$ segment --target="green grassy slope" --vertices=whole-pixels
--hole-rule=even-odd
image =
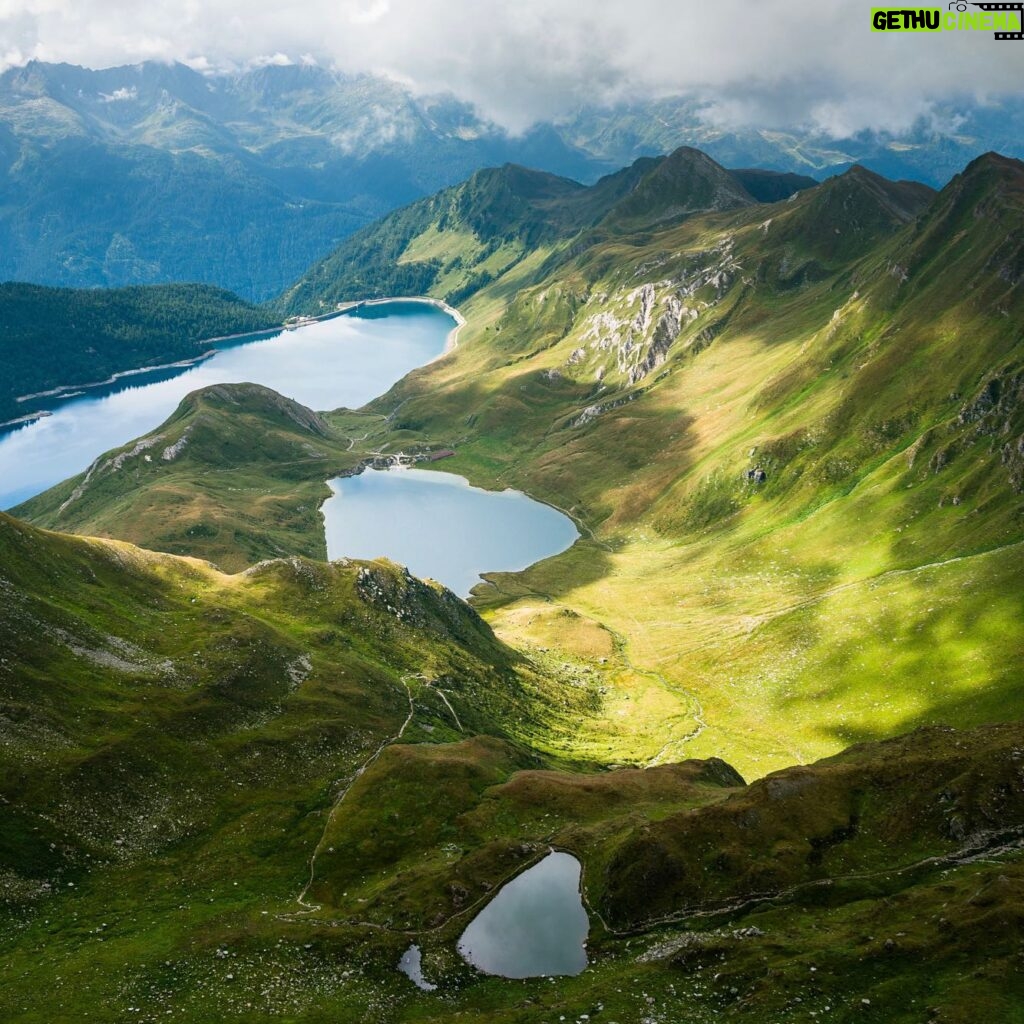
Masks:
[[[592,239],[572,240],[597,225],[605,233],[653,226],[666,219],[677,221],[693,213],[750,204],[754,200],[737,178],[700,152],[685,147],[662,159],[644,158],[587,188],[563,178],[513,165],[480,171],[466,182],[415,203],[354,235],[283,294],[277,306],[285,314],[318,312],[349,299],[429,294],[455,304],[518,268],[535,277],[539,258],[558,263],[566,253],[593,243]],[[675,201],[680,195],[687,198],[681,206]]]
[[[275,327],[281,320],[265,309],[254,306],[225,291],[205,285],[167,285],[101,290],[60,289],[8,282],[0,285],[0,358],[5,370],[0,389],[0,422],[33,411],[33,406],[16,403],[15,398],[63,386],[101,382],[118,372],[195,357],[205,351],[200,343],[209,338]]]
[[[854,742],[891,736],[922,724],[977,724],[1020,717],[1021,436],[1020,263],[1024,195],[1021,164],[991,155],[978,160],[936,197],[919,185],[889,182],[859,168],[783,202],[689,217],[663,230],[624,234],[592,228],[548,266],[528,260],[473,296],[464,307],[469,323],[454,354],[414,373],[369,409],[326,418],[342,438],[357,438],[348,457],[429,445],[458,447],[448,466],[480,484],[523,488],[575,514],[588,535],[569,552],[517,577],[497,577],[478,599],[502,637],[548,658],[595,672],[605,683],[600,709],[573,733],[545,736],[551,751],[620,765],[720,755],[749,777],[835,753]],[[225,490],[213,502],[228,528],[218,539],[183,537],[177,549],[222,557],[225,540],[251,510]],[[562,612],[607,638],[616,655],[611,661],[558,635]],[[178,489],[212,490],[202,461],[184,470]],[[128,518],[97,514],[74,528],[124,532]],[[278,472],[258,454],[236,470],[255,480]],[[300,468],[310,493],[322,493],[322,467]],[[311,515],[287,543],[314,544]],[[43,525],[61,525],[51,512],[32,510]],[[163,536],[153,531],[131,536],[156,545]],[[659,202],[685,207],[668,187]]]
[[[330,495],[326,480],[357,465],[361,458],[349,453],[350,443],[313,412],[259,385],[221,385],[187,396],[171,418],[148,436],[98,458],[89,470],[23,505],[14,513],[32,521],[45,521],[62,530],[119,538],[171,553],[191,554],[201,545],[204,557],[232,572],[262,559],[291,553],[326,559],[326,548],[319,506]]]
[[[12,891],[74,878],[97,863],[131,862],[205,831],[239,828],[221,821],[225,802],[244,818],[254,791],[236,805],[219,780],[245,780],[301,834],[313,827],[330,778],[343,776],[358,756],[398,730],[424,680],[443,675],[467,725],[500,715],[463,704],[462,686],[486,704],[488,692],[501,702],[515,698],[516,659],[462,602],[387,565],[332,565],[298,560],[264,563],[240,576],[225,577],[205,563],[152,554],[119,542],[102,542],[41,533],[5,516],[0,520],[4,605],[0,629],[5,727],[3,814],[13,816],[3,834]],[[41,835],[60,838],[47,853]]]
[[[1021,164],[989,155],[973,164],[930,204],[920,187],[889,183],[858,169],[781,204],[690,220],[667,232],[598,244],[507,302],[487,288],[464,307],[471,325],[456,356],[412,375],[374,409],[402,404],[402,420],[419,428],[401,440],[462,441],[452,467],[480,482],[520,486],[575,513],[596,532],[596,541],[498,588],[524,608],[542,595],[628,636],[632,660],[700,702],[706,727],[676,753],[720,754],[751,775],[926,722],[978,722],[1020,715],[1021,434],[1020,259],[1024,203]],[[494,611],[499,627],[511,612]]]
[[[49,534],[0,515],[0,695],[4,743],[0,749],[0,1013],[10,1022],[154,1020],[533,1021],[563,1016],[708,1021],[764,1015],[788,1023],[825,1010],[836,1020],[916,1021],[927,1004],[933,1019],[1011,1021],[1020,989],[1014,935],[1022,914],[1020,727],[924,733],[747,785],[727,764],[714,760],[588,774],[559,767],[525,742],[561,706],[577,722],[580,681],[561,678],[504,646],[463,602],[384,563],[319,563],[292,557],[226,577],[202,562],[149,553],[126,544]],[[509,983],[476,974],[457,958],[454,945],[464,925],[501,882],[537,860],[553,844],[580,857],[591,918],[590,969],[578,978]],[[605,650],[603,637],[580,622],[535,623],[581,655]],[[394,967],[411,941],[420,943],[436,993],[420,993]],[[694,895],[691,864],[703,861],[712,886]]]

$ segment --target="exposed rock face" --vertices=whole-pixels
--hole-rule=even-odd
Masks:
[[[109,470],[115,472],[121,469],[128,460],[134,458],[155,446],[164,439],[164,435],[160,434],[140,439],[130,450],[124,451],[115,456],[102,466],[100,472]]]
[[[614,357],[614,369],[631,385],[637,384],[666,362],[673,347],[689,326],[720,302],[735,282],[742,268],[734,255],[734,241],[725,235],[716,247],[693,254],[689,259],[689,266],[677,279],[647,282],[619,296],[602,294],[597,299],[607,306],[585,320],[581,339],[583,347],[575,349],[567,362],[569,366],[584,362],[587,352],[608,353]],[[689,340],[696,354],[714,338],[713,324]],[[613,367],[605,365],[596,370],[595,378],[602,382]],[[655,269],[655,264],[645,264],[638,273]]]
[[[165,448],[161,454],[161,459],[168,462],[173,461],[180,455],[187,445],[191,431],[191,426],[187,428],[178,441]]]
[[[1016,493],[1024,493],[1024,374],[1005,370],[988,377],[973,399],[962,406],[955,420],[946,430],[954,437],[933,454],[929,462],[929,469],[934,473],[940,473],[972,445],[986,438],[991,438],[991,452],[998,451],[1001,463],[1007,470],[1011,486]]]
[[[678,297],[673,295],[669,297],[666,303],[667,308],[655,327],[652,339],[641,362],[630,371],[629,380],[631,384],[638,382],[666,361],[669,350],[681,333],[686,315],[691,311],[686,308]]]
[[[628,297],[627,301],[632,302],[638,295],[640,302],[640,308],[631,326],[635,334],[641,338],[645,337],[649,329],[656,298],[656,292],[653,284],[646,284]]]
[[[447,589],[438,585],[433,586],[415,577],[405,567],[371,564],[360,566],[357,571],[355,585],[358,596],[366,603],[392,616],[402,624],[426,631],[444,639],[458,638],[462,640],[471,637],[493,642],[493,635],[489,627],[471,607]]]
[[[568,424],[573,427],[582,427],[596,419],[605,412],[618,408],[631,402],[642,395],[646,389],[642,389],[627,394],[619,398],[603,403],[597,403],[587,407],[576,417]]]

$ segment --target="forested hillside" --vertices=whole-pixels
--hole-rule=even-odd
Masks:
[[[0,421],[15,419],[34,410],[31,403],[17,403],[16,398],[64,386],[101,382],[116,373],[145,366],[193,358],[204,352],[203,340],[273,327],[280,321],[273,314],[218,288],[192,284],[132,287],[107,290],[60,289],[8,282],[0,285],[0,363],[4,370],[0,385]]]

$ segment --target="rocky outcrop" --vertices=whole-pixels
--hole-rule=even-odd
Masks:
[[[684,306],[680,299],[673,295],[666,302],[666,310],[659,320],[654,330],[652,339],[641,362],[630,371],[629,378],[630,384],[634,384],[643,379],[666,361],[669,350],[680,334],[684,326],[697,316],[696,311]]]
[[[573,351],[566,364],[570,366],[583,362],[587,353],[608,353],[614,357],[614,369],[631,385],[638,384],[667,361],[673,347],[689,326],[720,302],[735,282],[742,268],[734,253],[734,240],[725,235],[717,246],[691,255],[683,271],[673,279],[644,283],[619,296],[600,295],[599,299],[607,307],[593,314],[584,322],[581,338],[582,346]],[[704,350],[715,334],[702,332],[694,337],[694,353]],[[596,372],[596,380],[603,381],[612,368],[604,364]],[[646,263],[643,269],[654,269]]]
[[[929,461],[929,469],[934,473],[940,473],[975,444],[990,439],[990,452],[998,452],[1001,464],[1006,468],[1011,486],[1016,493],[1024,493],[1024,373],[1005,370],[987,378],[973,399],[963,405],[956,418],[946,429],[954,437],[933,453]]]
[[[190,425],[175,443],[166,447],[161,454],[161,459],[168,462],[173,461],[180,455],[187,445],[191,429]]]

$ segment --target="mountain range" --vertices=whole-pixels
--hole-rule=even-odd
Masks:
[[[687,145],[584,183],[512,163],[480,171],[353,234],[284,289],[267,315],[314,315],[373,295],[426,295],[457,304],[466,320],[454,352],[413,372],[364,409],[310,410],[256,385],[220,385],[189,396],[158,432],[175,458],[148,461],[136,440],[0,519],[0,692],[3,702],[0,855],[5,913],[3,1015],[13,1020],[140,1018],[533,1021],[1017,1021],[1024,998],[1019,950],[1024,908],[1021,644],[1024,505],[1024,163],[990,152],[973,159],[938,190],[855,165],[819,184],[780,170],[732,171]],[[570,550],[519,573],[489,574],[468,603],[384,560],[327,562],[319,509],[329,476],[444,449],[444,467],[490,489],[519,488],[572,515],[582,536]],[[578,977],[511,982],[470,971],[454,950],[469,913],[552,848],[577,856],[591,925],[588,969]],[[393,968],[413,942],[436,991],[419,992]]]
[[[1022,164],[993,155],[979,158],[937,195],[923,184],[890,182],[861,167],[770,204],[758,203],[732,174],[698,151],[685,148],[585,187],[513,166],[474,175],[465,184],[397,212],[346,243],[284,296],[282,312],[311,313],[379,291],[458,299],[469,323],[454,355],[414,372],[365,410],[328,415],[320,438],[288,437],[287,446],[316,442],[335,472],[358,466],[368,453],[453,447],[459,454],[446,465],[492,487],[515,485],[573,514],[594,539],[506,584],[497,578],[479,599],[497,605],[573,593],[570,607],[631,638],[678,688],[678,706],[720,709],[686,750],[722,754],[744,773],[836,752],[847,742],[892,734],[870,707],[883,702],[892,723],[988,719],[990,702],[1015,708],[1014,600],[1005,590],[1019,538],[1020,453],[1019,342]],[[275,467],[275,416],[260,399],[243,421],[239,405],[209,399],[182,408],[159,432],[171,440],[192,428],[225,440],[239,430],[239,444],[225,459],[218,444],[191,446],[171,465],[114,459],[123,471],[72,479],[14,511],[41,526],[128,539],[147,547],[209,557],[232,569],[287,552],[323,555],[323,535],[316,515],[281,517],[286,508],[314,509],[327,495],[323,463],[288,458],[283,477]],[[761,679],[762,658],[792,664],[800,681],[786,692],[793,728],[758,737],[756,757],[715,679],[727,636],[735,639],[731,673],[752,722],[773,720],[780,694]],[[950,629],[966,607],[957,582],[965,572],[975,581],[970,599],[992,624],[966,640],[958,683],[949,690],[932,678],[934,649],[921,638]],[[885,641],[857,593],[881,582],[910,604],[917,572],[937,577],[928,613],[915,607]],[[837,720],[818,682],[841,652],[861,666],[857,687]],[[697,636],[715,640],[687,657],[676,650],[677,629],[643,624],[673,622],[688,607]],[[906,646],[914,678],[894,687],[891,645]],[[257,480],[266,493],[264,513],[255,517],[245,498]],[[764,580],[765,588],[723,582],[724,565],[735,565],[735,580]],[[632,607],[641,593],[647,611],[627,622],[616,609]],[[753,648],[743,640],[747,623],[759,623]],[[709,604],[700,596],[724,587],[722,598]],[[171,494],[190,495],[187,515]]]
[[[758,167],[822,178],[860,162],[882,173],[942,185],[966,161],[989,148],[1019,156],[1020,123],[1013,104],[998,111],[971,102],[943,110],[899,138],[869,133],[850,139],[830,139],[809,132],[718,128],[704,119],[702,105],[690,97],[578,111],[556,123],[540,123],[518,137],[479,117],[470,106],[449,96],[418,97],[386,78],[338,73],[309,64],[273,65],[235,73],[203,74],[181,64],[150,63],[100,70],[35,62],[0,74],[0,278],[49,285],[88,287],[195,281],[226,288],[253,302],[272,298],[347,236],[395,208],[460,181],[476,170],[510,161],[589,183],[642,156],[655,156],[685,144],[697,147],[731,167]]]

